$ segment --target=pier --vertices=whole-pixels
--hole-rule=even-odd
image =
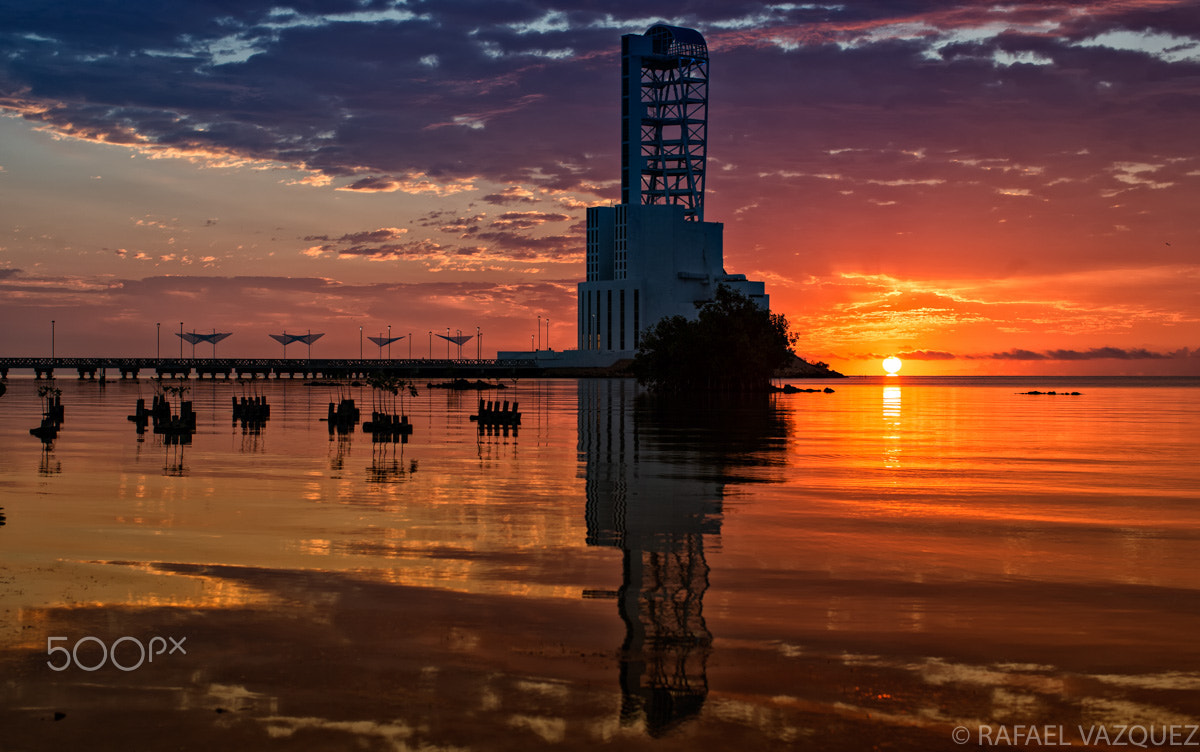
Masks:
[[[119,374],[121,379],[136,379],[143,375],[160,378],[265,378],[339,379],[364,378],[371,374],[381,373],[409,378],[454,377],[505,378],[542,376],[543,370],[533,359],[297,359],[271,358],[131,358],[109,357],[5,357],[0,359],[0,379],[7,379],[10,370],[31,370],[37,379],[53,378],[56,371],[77,374],[79,380],[102,380]]]

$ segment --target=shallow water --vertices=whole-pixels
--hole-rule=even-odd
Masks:
[[[0,413],[0,749],[114,748],[346,749],[725,748],[956,749],[954,730],[1054,726],[1076,745],[1093,728],[1137,724],[1156,729],[1200,722],[1200,383],[1194,380],[862,379],[815,383],[836,390],[716,404],[648,400],[628,380],[520,381],[498,395],[520,403],[524,421],[516,435],[479,435],[471,421],[478,395],[425,389],[405,403],[415,430],[407,444],[375,444],[363,432],[331,437],[324,419],[330,399],[349,395],[369,411],[370,390],[257,382],[273,413],[259,432],[232,424],[230,398],[247,388],[226,382],[190,382],[199,427],[189,446],[170,445],[126,420],[137,398],[153,396],[154,382],[98,384],[61,380],[66,422],[50,447],[26,432],[41,416],[34,380],[11,379]],[[154,635],[184,642],[125,672],[105,656],[131,667]],[[1032,390],[1082,391],[1080,396],[1017,394]]]

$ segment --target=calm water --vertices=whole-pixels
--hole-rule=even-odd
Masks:
[[[226,382],[191,382],[199,428],[188,446],[171,446],[125,419],[139,396],[151,400],[154,382],[93,384],[61,379],[66,422],[50,447],[27,433],[41,415],[34,380],[10,379],[0,410],[0,749],[793,749],[955,749],[955,726],[1055,724],[1080,749],[1075,727],[1197,724],[1200,714],[1200,381],[864,379],[828,382],[836,391],[718,405],[648,401],[627,381],[520,381],[496,396],[519,402],[524,421],[517,435],[479,435],[470,421],[478,395],[425,389],[405,406],[416,429],[406,444],[375,444],[361,431],[332,437],[322,419],[337,389],[260,381],[273,413],[260,432],[232,425],[230,399],[244,388]],[[104,657],[132,667],[155,635],[175,650],[123,672]],[[1083,392],[1080,396],[1019,395],[1031,389]],[[371,390],[346,389],[368,411]]]

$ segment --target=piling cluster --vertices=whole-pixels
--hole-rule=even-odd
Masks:
[[[232,422],[235,426],[240,422],[243,434],[259,434],[270,417],[270,406],[267,401],[265,395],[259,395],[247,396],[243,395],[240,399],[236,396],[231,397],[232,405]]]
[[[164,442],[171,445],[190,444],[197,429],[197,416],[191,401],[183,399],[187,386],[172,387],[163,386],[164,394],[155,394],[148,408],[144,398],[137,399],[134,412],[126,418],[135,424],[139,436],[152,427],[153,433],[164,437]],[[407,443],[415,428],[406,414],[385,397],[376,400],[369,420],[363,423],[363,432],[371,435],[373,443]],[[468,417],[478,425],[480,435],[515,432],[522,422],[518,402],[480,400],[477,413]],[[270,417],[271,409],[264,395],[231,396],[232,418],[235,427],[240,420],[244,431],[260,431]],[[64,416],[60,390],[45,385],[38,391],[45,401],[41,424],[29,432],[47,443],[56,438]],[[360,422],[360,411],[353,398],[343,398],[338,401],[330,401],[326,418],[329,434],[349,435]],[[384,385],[384,389],[396,396],[401,387],[416,395],[416,389],[405,383],[398,385]],[[174,411],[168,394],[179,395],[178,412]]]
[[[64,409],[61,398],[61,390],[49,387],[39,387],[39,394],[43,401],[43,415],[38,427],[29,429],[30,434],[36,436],[44,442],[49,442],[56,438],[65,417]]]
[[[239,397],[232,397],[233,420],[254,421],[265,422],[270,416],[270,406],[267,402],[266,397],[262,395],[250,396],[252,397],[242,396],[239,401]]]
[[[144,433],[148,425],[152,425],[153,433],[164,436],[171,443],[182,443],[187,444],[191,442],[191,435],[196,431],[196,415],[191,401],[181,400],[178,414],[173,413],[170,402],[164,395],[154,395],[151,408],[146,408],[144,399],[138,398],[134,414],[127,416],[128,420],[135,423],[139,434]]]
[[[335,434],[346,435],[352,433],[360,418],[360,412],[353,399],[345,398],[337,403],[329,402],[327,420],[329,434]]]
[[[412,434],[413,428],[406,415],[402,415],[379,412],[372,412],[372,420],[363,424],[364,432],[371,434],[374,442],[379,443],[385,442],[396,443],[400,441],[407,442],[407,437]]]
[[[492,426],[515,427],[521,425],[521,415],[518,410],[519,402],[513,402],[511,406],[507,400],[500,402],[480,399],[478,413],[470,416],[470,420],[477,422],[481,430]]]
[[[1069,396],[1081,396],[1082,393],[1077,391],[1069,392],[1046,391],[1046,392],[1034,390],[1033,391],[1017,393],[1023,395],[1037,395],[1056,396],[1060,395]]]

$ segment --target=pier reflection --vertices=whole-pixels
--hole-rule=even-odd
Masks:
[[[702,406],[640,396],[636,384],[626,380],[581,380],[578,395],[578,450],[586,466],[586,503],[587,545],[619,548],[622,552],[622,584],[617,593],[587,592],[591,597],[614,597],[626,631],[619,659],[619,680],[622,696],[621,725],[644,723],[647,734],[658,737],[700,713],[708,694],[707,665],[714,641],[703,616],[703,601],[710,582],[706,551],[719,546],[726,486],[732,481],[748,479],[741,468],[778,462],[760,449],[784,445],[787,424],[767,399],[749,404]]]

